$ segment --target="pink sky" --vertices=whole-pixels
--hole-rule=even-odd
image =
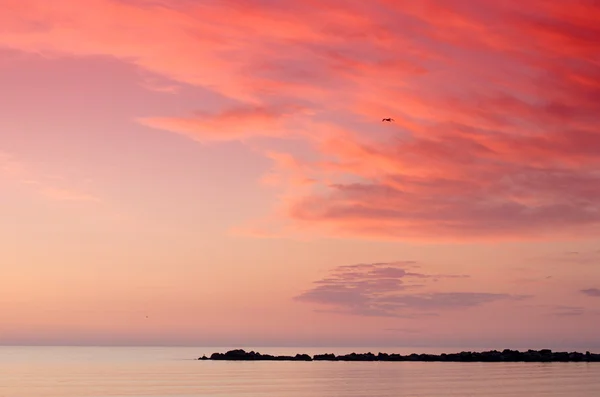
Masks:
[[[344,0],[0,0],[0,332],[0,344],[375,345],[527,347],[600,347],[600,30],[600,6],[597,1],[523,0]],[[381,123],[382,117],[394,117],[395,123]]]

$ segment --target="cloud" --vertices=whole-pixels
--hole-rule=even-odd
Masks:
[[[559,262],[566,263],[585,265],[595,265],[600,264],[600,250],[594,250],[592,251],[577,251],[567,252],[557,256],[551,259]]]
[[[544,265],[544,267],[550,271],[550,269],[564,269],[565,265],[590,266],[600,264],[600,250],[583,250],[579,251],[570,251],[550,253],[546,255],[531,257],[527,259],[537,264]]]
[[[28,175],[28,172],[24,164],[16,159],[14,156],[8,153],[0,151],[0,177],[15,179],[21,179],[25,181]]]
[[[54,200],[63,201],[85,201],[98,202],[101,200],[94,195],[69,189],[54,187],[45,187],[41,189],[40,193],[49,198]]]
[[[299,158],[297,151],[283,152],[297,161],[274,160],[279,175],[289,166],[292,179],[268,175],[263,178],[284,191],[275,211],[287,228],[303,234],[403,240],[541,239],[592,235],[600,229],[600,132],[600,71],[597,66],[600,5],[594,1],[567,3],[558,0],[451,2],[440,0],[379,0],[370,2],[296,1],[277,2],[229,0],[220,2],[95,0],[49,3],[44,0],[6,0],[0,20],[0,47],[55,56],[110,56],[172,81],[205,89],[228,101],[226,108],[218,110],[208,104],[192,104],[179,115],[139,115],[137,120],[146,126],[185,135],[197,141],[246,141],[259,137],[266,141],[294,139],[311,148],[310,160]],[[380,124],[381,117],[394,117],[396,124]],[[264,141],[263,153],[274,152]]]
[[[385,331],[397,333],[410,334],[419,334],[423,332],[424,331],[423,329],[411,328],[386,328]]]
[[[550,313],[552,316],[565,317],[588,316],[596,316],[600,315],[600,311],[598,310],[583,307],[579,306],[564,306],[558,305],[554,307],[554,310]]]
[[[293,187],[303,187],[315,183],[316,179],[309,177],[303,163],[288,153],[282,152],[269,151],[265,155],[273,161],[273,168],[260,180],[266,185],[275,185]]]
[[[439,311],[470,308],[505,299],[524,299],[524,296],[495,293],[469,292],[414,292],[427,286],[428,282],[451,278],[468,278],[467,275],[428,274],[415,271],[420,266],[411,261],[406,262],[378,263],[340,266],[332,270],[329,276],[314,282],[315,286],[295,297],[295,300],[333,307],[330,311],[362,316],[399,317],[410,318],[425,316],[436,316]]]
[[[18,183],[29,187],[42,196],[54,201],[61,201],[98,202],[101,200],[94,195],[69,186],[60,186],[62,178],[54,176],[54,177],[45,174],[34,170],[29,166],[10,154],[6,153],[0,151],[0,182],[4,179],[13,183]]]
[[[528,305],[526,306],[537,310],[541,309],[547,316],[568,317],[589,316],[593,316],[600,315],[600,311],[592,308],[581,306],[566,305],[556,304],[541,304],[539,305]]]
[[[270,107],[245,105],[227,109],[215,114],[198,111],[193,117],[151,117],[138,119],[139,123],[153,128],[167,130],[183,134],[199,141],[228,141],[260,136],[271,137],[280,137],[286,134],[290,135],[295,131],[294,124],[301,122],[297,117],[302,114],[302,109],[298,107]]]
[[[168,94],[175,94],[181,91],[181,86],[174,84],[169,84],[149,77],[142,80],[139,84],[142,87],[150,91]]]
[[[543,196],[543,191],[527,183],[527,178],[521,181],[498,180],[479,185],[469,185],[468,181],[437,180],[426,178],[417,180],[398,177],[398,186],[388,183],[355,183],[330,185],[328,194],[314,195],[290,202],[289,215],[298,221],[327,228],[330,233],[342,235],[374,235],[380,237],[400,238],[427,237],[436,238],[436,232],[442,238],[465,234],[471,239],[515,235],[522,236],[533,236],[540,233],[544,236],[562,235],[566,232],[596,230],[600,219],[600,212],[593,198],[580,197],[575,201],[570,193],[564,193],[555,185],[547,200]],[[510,188],[522,191],[522,198],[511,196]],[[589,182],[600,186],[600,178]],[[501,185],[507,185],[505,193],[500,192]],[[489,190],[498,190],[498,194],[489,194]]]
[[[576,306],[556,306],[554,311],[551,314],[554,316],[563,317],[583,316],[586,312],[585,308]]]
[[[600,297],[600,289],[598,288],[591,288],[587,289],[584,289],[580,291],[582,293],[590,297]]]

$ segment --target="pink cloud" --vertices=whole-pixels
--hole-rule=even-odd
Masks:
[[[196,116],[188,117],[161,117],[139,118],[139,122],[150,127],[181,133],[199,141],[209,140],[216,141],[227,141],[259,136],[274,137],[281,137],[289,134],[294,130],[293,125],[299,122],[298,115],[302,113],[302,109],[277,109],[273,107],[255,106],[242,106],[244,107],[231,108],[216,114],[208,114],[204,112],[196,112]]]
[[[299,187],[301,188],[314,183],[316,180],[306,175],[311,170],[295,157],[289,153],[269,151],[265,155],[273,161],[273,167],[269,173],[265,175],[261,180],[264,184],[269,185]]]
[[[432,291],[429,282],[441,279],[469,278],[465,275],[428,274],[409,270],[420,268],[413,262],[404,262],[361,264],[334,268],[327,277],[314,282],[315,286],[297,296],[294,300],[332,307],[332,311],[361,316],[396,317],[412,318],[424,316],[437,316],[440,311],[471,308],[500,300],[522,300],[527,296],[497,293],[459,291],[461,292]]]
[[[137,120],[146,126],[179,133],[201,141],[246,141],[259,137],[275,140],[300,139],[314,150],[311,160],[300,159],[296,152],[271,155],[277,170],[262,179],[285,191],[276,210],[298,229],[312,235],[414,239],[544,238],[596,234],[600,225],[600,132],[600,74],[597,63],[600,7],[597,2],[515,1],[448,2],[444,0],[352,2],[273,2],[232,0],[212,3],[91,0],[85,4],[75,1],[9,0],[0,18],[0,46],[42,54],[113,57],[181,83],[211,90],[231,101],[227,108],[209,113],[201,104],[193,104],[180,115],[140,115]],[[394,117],[396,124],[380,124],[381,117]],[[263,153],[274,153],[265,143]]]
[[[329,185],[329,193],[293,201],[290,206],[290,215],[297,220],[310,224],[318,224],[332,228],[331,233],[374,235],[402,238],[433,238],[460,235],[470,238],[498,237],[502,235],[535,236],[563,235],[575,231],[595,230],[600,218],[596,203],[600,179],[593,174],[587,175],[573,171],[545,169],[516,169],[509,173],[508,168],[502,173],[489,173],[488,178],[481,174],[481,182],[471,180],[479,171],[466,178],[454,177],[447,179],[405,177],[401,175],[386,176],[389,181]]]

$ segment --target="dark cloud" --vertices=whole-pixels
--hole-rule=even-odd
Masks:
[[[314,282],[314,287],[295,297],[295,300],[333,306],[326,312],[334,312],[365,316],[395,317],[412,318],[427,316],[436,316],[438,311],[469,308],[505,299],[523,299],[527,296],[479,292],[414,292],[433,281],[450,278],[468,278],[468,275],[440,274],[428,274],[415,271],[420,266],[414,262],[393,262],[340,266],[332,270],[329,276]],[[406,267],[413,267],[413,271],[409,271]]]
[[[591,288],[587,289],[584,289],[580,291],[582,293],[590,297],[600,297],[600,289],[598,288]]]

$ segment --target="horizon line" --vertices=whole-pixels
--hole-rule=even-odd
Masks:
[[[522,349],[530,349],[534,350],[545,349],[555,350],[556,349],[600,349],[600,345],[579,346],[535,345],[528,347],[509,344],[494,347],[485,345],[481,346],[448,345],[444,346],[438,345],[361,345],[357,344],[341,345],[263,345],[257,344],[207,345],[185,344],[83,344],[24,344],[20,343],[14,344],[10,344],[0,343],[0,347],[91,347],[114,348],[212,348],[217,349],[221,348],[232,349],[282,348],[289,349],[295,348],[302,349],[311,349],[316,348],[320,349],[331,348],[336,349],[351,348],[355,349],[362,348],[399,348],[404,349],[408,348],[441,349],[462,349],[465,351],[476,349],[500,350],[507,349],[515,350]]]

